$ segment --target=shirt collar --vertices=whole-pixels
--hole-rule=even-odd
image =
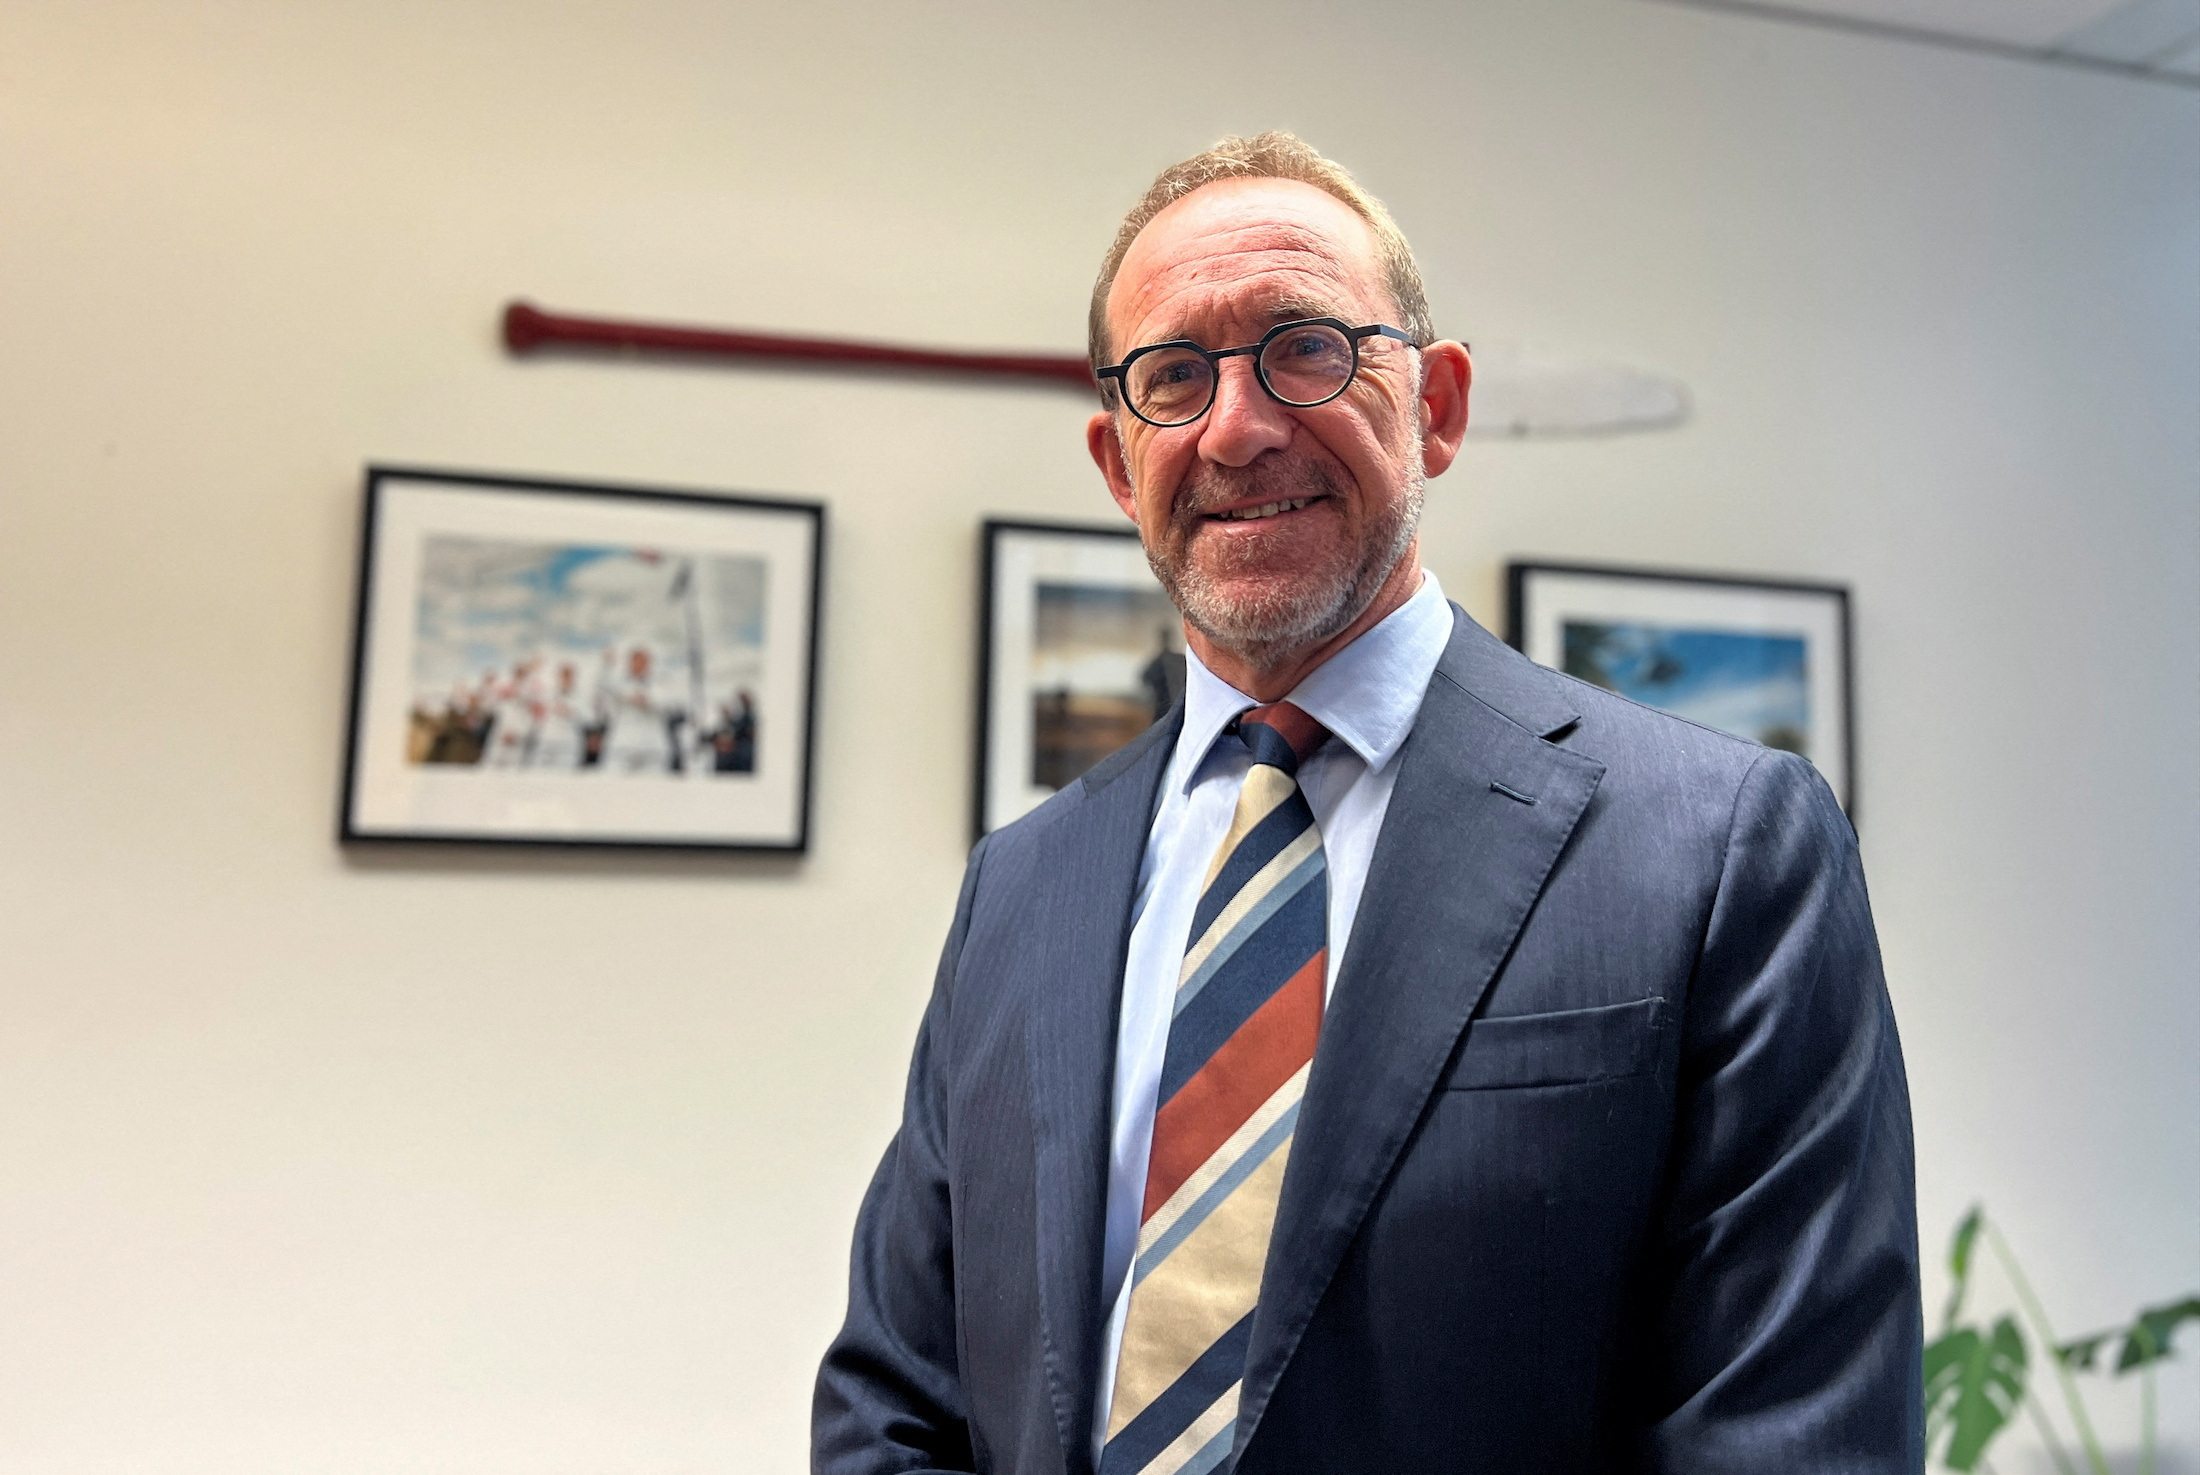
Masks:
[[[1412,729],[1427,686],[1452,633],[1451,613],[1436,577],[1424,570],[1419,589],[1402,605],[1307,675],[1287,697],[1358,754],[1371,772],[1382,770],[1401,748]],[[1207,670],[1194,651],[1187,650],[1186,710],[1175,757],[1178,786],[1189,790],[1217,739],[1241,713],[1261,704]]]

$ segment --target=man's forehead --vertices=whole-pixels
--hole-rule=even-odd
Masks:
[[[1142,230],[1126,254],[1110,294],[1109,315],[1117,334],[1133,333],[1142,341],[1203,320],[1221,319],[1243,324],[1371,307],[1385,298],[1373,233],[1365,221],[1340,200],[1308,184],[1281,179],[1241,179],[1205,185],[1160,212]]]

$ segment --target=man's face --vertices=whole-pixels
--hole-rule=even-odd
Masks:
[[[1120,505],[1136,521],[1153,568],[1192,625],[1225,648],[1247,655],[1319,642],[1350,625],[1413,545],[1423,476],[1418,353],[1407,345],[1374,337],[1363,341],[1358,375],[1340,397],[1322,406],[1294,409],[1267,396],[1255,377],[1251,355],[1223,360],[1214,405],[1188,426],[1156,429],[1123,410],[1094,424],[1093,447]],[[1170,206],[1145,226],[1126,255],[1111,290],[1107,312],[1115,360],[1146,344],[1183,338],[1215,350],[1253,343],[1278,322],[1329,315],[1354,326],[1396,321],[1370,229],[1342,201],[1296,181],[1261,179],[1211,183]]]

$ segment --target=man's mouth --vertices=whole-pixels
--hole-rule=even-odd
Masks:
[[[1223,521],[1248,521],[1265,519],[1301,509],[1320,499],[1317,495],[1280,500],[1207,514],[1208,520]]]

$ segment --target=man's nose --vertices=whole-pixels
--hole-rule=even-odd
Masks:
[[[1288,445],[1295,425],[1285,407],[1269,395],[1259,382],[1251,356],[1241,356],[1221,361],[1215,396],[1202,427],[1199,450],[1204,459],[1231,467],[1245,466],[1262,454]]]

